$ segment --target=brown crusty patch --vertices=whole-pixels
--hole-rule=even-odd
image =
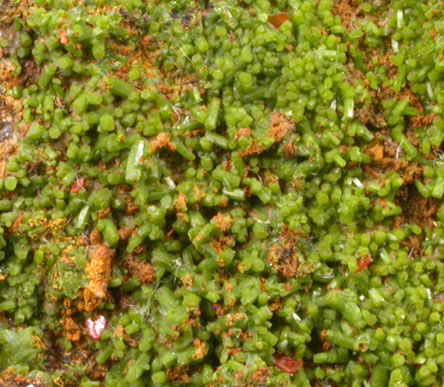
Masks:
[[[408,184],[422,176],[423,167],[414,162],[405,161],[402,157],[403,153],[402,147],[392,139],[389,135],[384,132],[379,132],[376,137],[365,149],[365,153],[372,158],[371,164],[363,164],[362,167],[366,173],[375,178],[381,178],[383,174],[393,171],[398,173],[403,179],[404,184]]]
[[[172,367],[167,370],[167,375],[168,381],[173,382],[175,382],[181,384],[186,384],[190,382],[190,377],[188,374],[189,370],[189,366],[175,366],[177,367]]]
[[[266,368],[259,368],[253,373],[252,378],[252,380],[255,384],[260,385],[264,384],[266,381],[268,377],[270,371]]]
[[[435,216],[439,209],[441,204],[440,200],[433,198],[426,198],[421,195],[413,183],[409,183],[409,184],[399,189],[395,198],[395,202],[402,210],[402,214],[394,219],[397,226],[400,226],[404,224],[416,224],[423,228],[425,227],[433,229]],[[411,247],[416,247],[416,242],[412,240],[407,244]]]
[[[417,258],[421,256],[422,250],[422,242],[423,242],[425,238],[425,234],[423,233],[419,235],[412,235],[402,242],[401,241],[401,246],[406,248],[410,253],[413,258]]]
[[[296,146],[292,141],[288,141],[283,147],[283,156],[287,158],[294,158],[298,155],[298,151]]]
[[[250,146],[249,146],[245,152],[240,152],[239,155],[242,158],[255,155],[258,155],[264,152],[266,150],[265,149],[262,145],[257,142],[259,141],[254,140]]]
[[[151,151],[154,152],[163,148],[167,148],[172,151],[176,150],[176,146],[173,142],[172,143],[168,134],[164,132],[162,132],[157,135],[156,139],[151,142]]]
[[[277,244],[273,244],[269,251],[267,255],[267,261],[276,271],[281,277],[286,278],[292,278],[296,277],[298,270],[299,263],[294,253],[293,248],[291,243],[287,243],[281,247]]]
[[[424,127],[432,124],[436,117],[439,117],[435,114],[429,114],[425,115],[420,115],[416,117],[411,117],[410,120],[413,125],[415,129]]]
[[[9,367],[4,370],[0,376],[0,387],[26,387],[32,385],[35,387],[47,387],[47,383],[43,379],[35,377],[33,378],[20,375],[16,374],[12,367]]]
[[[218,212],[212,219],[215,223],[216,224],[216,228],[221,232],[225,232],[229,230],[234,223],[234,221],[232,217],[228,214],[223,214],[225,213]]]
[[[223,236],[218,238],[217,238],[212,242],[209,244],[217,251],[215,252],[221,253],[228,247],[229,247],[233,246],[234,242],[234,238],[231,236]]]
[[[131,254],[125,261],[125,266],[128,270],[131,275],[136,276],[139,281],[143,284],[150,284],[154,282],[156,278],[155,275],[155,267],[151,263],[144,261],[139,261]]]
[[[270,117],[270,123],[269,136],[274,139],[278,143],[283,141],[283,140],[292,129],[294,129],[295,125],[294,121],[287,119],[282,113],[278,112],[273,112]]]
[[[207,347],[206,343],[199,339],[200,338],[195,338],[193,342],[193,347],[194,345],[195,350],[193,354],[193,359],[201,359],[205,357],[207,353]]]
[[[237,140],[243,137],[251,137],[252,135],[252,130],[249,128],[242,128],[238,129],[234,137],[235,140]]]
[[[339,16],[342,23],[347,30],[351,31],[356,28],[355,23],[361,11],[361,9],[358,5],[356,0],[335,0],[332,10],[332,13]]]
[[[89,261],[86,266],[86,277],[90,280],[88,286],[84,289],[83,294],[85,305],[85,311],[92,311],[96,309],[106,297],[108,283],[111,277],[111,262],[115,252],[107,246],[103,244],[96,247]]]
[[[175,206],[176,211],[182,211],[186,209],[187,207],[187,202],[185,194],[181,193],[180,192],[177,196]]]
[[[71,317],[66,317],[62,319],[62,324],[63,326],[66,339],[72,342],[73,341],[78,341],[81,339],[82,335],[82,331],[80,327],[75,320]]]

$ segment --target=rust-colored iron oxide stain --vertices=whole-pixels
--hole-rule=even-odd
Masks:
[[[87,287],[84,289],[83,294],[86,311],[94,311],[102,302],[106,298],[108,283],[111,276],[111,262],[114,255],[114,251],[104,244],[96,247],[86,267],[86,271],[87,277],[90,281]]]

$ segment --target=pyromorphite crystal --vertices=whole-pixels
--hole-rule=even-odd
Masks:
[[[442,201],[444,190],[444,109],[443,7],[441,1],[281,0],[128,0],[9,0],[0,4],[0,353],[0,386],[230,386],[441,386],[444,382],[444,208]]]

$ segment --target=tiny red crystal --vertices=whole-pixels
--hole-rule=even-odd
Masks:
[[[268,18],[268,22],[273,25],[276,29],[280,28],[281,25],[286,21],[290,20],[289,16],[285,13],[278,13],[280,14],[269,15]]]
[[[76,194],[84,187],[85,179],[83,178],[78,178],[71,186],[71,193]]]
[[[369,255],[367,255],[366,258],[360,259],[358,261],[358,268],[356,272],[357,273],[359,273],[369,266],[373,261],[371,256]]]
[[[275,362],[275,366],[279,368],[284,372],[291,374],[295,374],[296,373],[303,367],[303,360],[297,360],[290,357],[285,356],[281,355],[274,355],[273,358]]]

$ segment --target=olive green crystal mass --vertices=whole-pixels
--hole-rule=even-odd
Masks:
[[[29,386],[229,386],[365,386],[369,387],[440,386],[444,385],[444,157],[444,2],[436,0],[173,0],[0,0],[0,386]]]

